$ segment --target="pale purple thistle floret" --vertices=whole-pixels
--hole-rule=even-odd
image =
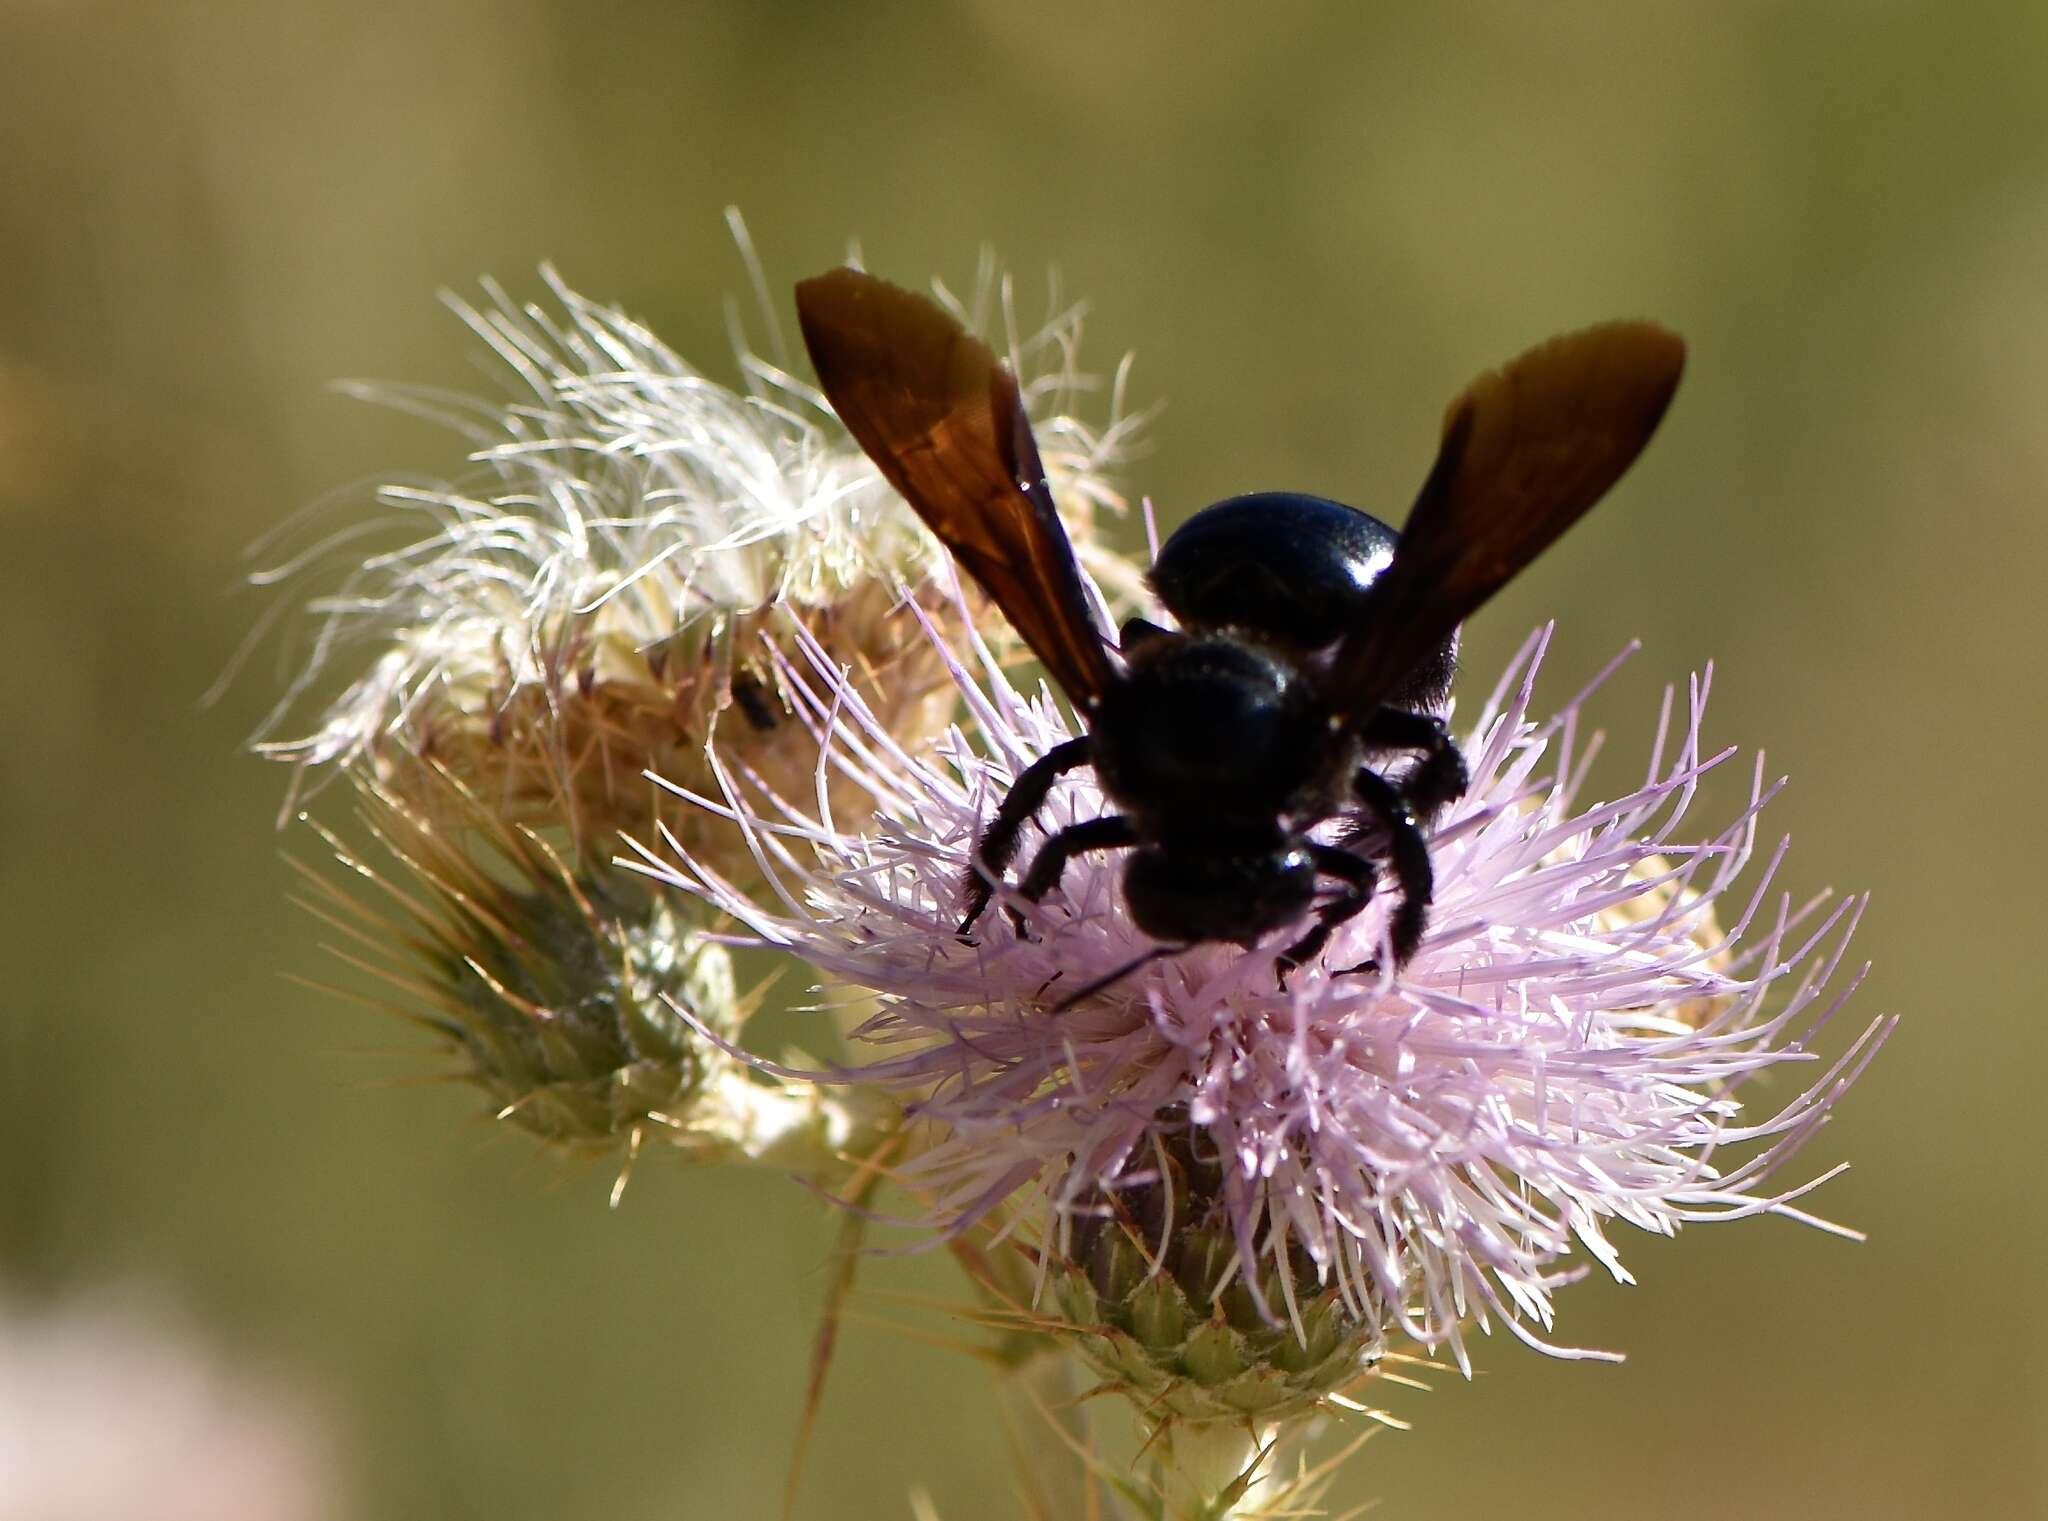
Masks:
[[[1576,797],[1595,743],[1578,742],[1581,693],[1546,723],[1527,716],[1547,629],[1517,655],[1466,740],[1472,786],[1431,832],[1437,889],[1426,939],[1398,975],[1340,975],[1379,954],[1393,890],[1340,930],[1321,959],[1277,987],[1273,959],[1293,931],[1252,952],[1211,944],[1156,962],[1059,1012],[1061,998],[1152,948],[1121,907],[1118,854],[1078,857],[1020,938],[1002,911],[983,915],[970,946],[957,936],[970,847],[1018,770],[1076,732],[1049,693],[1021,696],[978,645],[979,674],[954,666],[973,738],[955,728],[933,759],[904,753],[817,651],[786,683],[836,768],[865,785],[877,816],[841,833],[819,788],[807,808],[724,772],[724,796],[694,801],[745,826],[775,898],[765,906],[675,848],[638,851],[637,868],[726,910],[747,930],[737,941],[787,949],[829,976],[885,995],[882,1009],[856,1032],[868,1060],[809,1078],[885,1085],[902,1093],[935,1137],[904,1178],[931,1201],[927,1225],[962,1231],[1003,1208],[1060,1243],[1069,1217],[1105,1190],[1155,1179],[1157,1133],[1193,1124],[1224,1164],[1226,1199],[1243,1267],[1298,1243],[1359,1313],[1465,1358],[1460,1326],[1494,1319],[1548,1352],[1592,1356],[1547,1344],[1554,1288],[1586,1270],[1567,1265],[1574,1245],[1625,1282],[1608,1220],[1668,1235],[1685,1221],[1773,1212],[1818,1224],[1791,1202],[1832,1173],[1791,1188],[1769,1185],[1882,1043],[1890,1022],[1874,1021],[1831,1063],[1807,1045],[1862,977],[1831,986],[1863,901],[1792,903],[1769,892],[1782,844],[1740,896],[1729,890],[1752,856],[1765,789],[1759,760],[1748,807],[1704,842],[1677,834],[1701,775],[1734,752],[1701,753],[1705,678],[1693,681],[1679,710],[1669,692],[1642,785],[1623,798],[1579,808]],[[1039,819],[1046,832],[1107,810],[1086,768],[1062,779]],[[1746,1120],[1734,1095],[1751,1075],[1782,1067],[1771,1113]],[[1646,896],[1658,910],[1636,923],[1607,910]],[[1675,1011],[1711,999],[1717,1011],[1696,1029]],[[1700,936],[1719,897],[1723,931]]]

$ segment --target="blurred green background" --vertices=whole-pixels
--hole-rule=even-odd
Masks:
[[[1622,1242],[1640,1287],[1590,1281],[1562,1296],[1562,1336],[1630,1353],[1621,1368],[1551,1363],[1496,1335],[1471,1382],[1395,1400],[1417,1431],[1374,1441],[1341,1492],[1395,1517],[2034,1517],[2048,1512],[2040,1135],[2042,859],[2043,571],[2048,549],[2048,8],[1908,3],[1341,6],[474,4],[0,1],[0,821],[11,989],[0,1031],[0,1293],[34,1306],[107,1282],[151,1284],[234,1355],[310,1392],[333,1428],[348,1515],[372,1518],[767,1518],[775,1513],[832,1222],[795,1187],[646,1165],[615,1215],[601,1174],[557,1167],[479,1117],[467,1093],[386,1084],[431,1063],[392,1028],[283,980],[325,970],[271,828],[285,774],[238,753],[279,680],[261,657],[210,711],[196,705],[264,603],[235,589],[245,544],[322,493],[458,466],[453,440],[327,391],[343,375],[470,386],[475,343],[433,300],[489,271],[532,294],[543,258],[728,379],[720,297],[746,290],[720,212],[742,206],[778,291],[860,242],[873,269],[963,283],[989,243],[1034,297],[1050,265],[1093,304],[1087,352],[1101,369],[1135,349],[1135,400],[1167,402],[1127,483],[1177,517],[1234,490],[1289,485],[1398,512],[1429,457],[1441,405],[1471,374],[1551,332],[1611,314],[1653,314],[1689,336],[1693,367],[1665,433],[1625,488],[1470,631],[1469,667],[1493,669],[1539,618],[1563,618],[1554,697],[1636,635],[1649,646],[1598,710],[1634,765],[1660,682],[1718,661],[1711,737],[1767,747],[1795,783],[1766,821],[1797,836],[1786,884],[1875,891],[1858,947],[1878,968],[1845,1023],[1896,1010],[1907,1022],[1807,1157],[1856,1163],[1819,1206],[1872,1233],[1860,1248],[1772,1220]],[[1002,1444],[974,1367],[866,1324],[850,1330],[816,1443],[802,1517],[901,1517],[918,1482],[951,1520],[1005,1514]],[[878,1263],[871,1283],[947,1295],[944,1263]]]

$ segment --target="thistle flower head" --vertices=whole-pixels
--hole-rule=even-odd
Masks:
[[[468,440],[472,472],[459,482],[384,486],[377,495],[398,523],[399,546],[357,561],[337,589],[309,604],[317,630],[308,661],[267,725],[261,752],[316,770],[367,762],[385,786],[418,805],[442,793],[413,762],[424,756],[487,798],[510,820],[565,831],[608,854],[616,830],[649,833],[658,797],[643,771],[709,785],[702,754],[711,738],[793,791],[808,785],[814,765],[768,652],[800,629],[847,668],[875,716],[914,745],[949,718],[953,692],[942,659],[903,608],[916,601],[943,618],[937,547],[807,385],[740,345],[743,391],[707,379],[641,324],[581,297],[548,270],[554,306],[520,306],[489,282],[483,306],[448,303],[489,347],[507,394],[483,399],[388,387],[354,387],[358,393],[441,421]],[[1129,434],[1119,390],[1100,431],[1076,419],[1078,311],[1058,311],[1040,332],[1019,338],[1007,294],[985,262],[977,316],[998,290],[1049,465],[1080,512],[1120,504],[1105,475]],[[302,735],[278,736],[303,701],[356,658],[368,664]],[[358,543],[363,529],[344,533],[258,581],[289,579]]]
[[[884,1003],[859,1032],[869,1057],[839,1077],[900,1090],[930,1134],[908,1177],[943,1230],[983,1223],[1035,1232],[1046,1262],[1089,1270],[1109,1227],[1120,1229],[1156,1276],[1190,1230],[1222,1246],[1193,1287],[1207,1304],[1237,1288],[1308,1346],[1311,1299],[1341,1307],[1353,1375],[1387,1329],[1465,1356],[1463,1327],[1500,1321],[1546,1350],[1555,1293],[1582,1254],[1624,1280],[1613,1223],[1669,1234],[1686,1221],[1799,1211],[1777,1174],[1859,1072],[1884,1032],[1875,1024],[1831,1063],[1808,1043],[1858,979],[1835,977],[1859,902],[1792,904],[1771,891],[1782,848],[1742,887],[1768,790],[1759,777],[1737,818],[1702,837],[1685,832],[1700,778],[1730,755],[1703,750],[1704,679],[1666,707],[1639,786],[1608,802],[1585,800],[1580,695],[1547,720],[1530,708],[1545,635],[1531,640],[1469,731],[1470,790],[1434,826],[1435,904],[1421,949],[1398,973],[1346,973],[1381,952],[1392,894],[1384,893],[1281,986],[1270,947],[1203,946],[1146,964],[1066,1007],[1066,998],[1154,949],[1123,911],[1114,856],[1082,856],[1020,932],[991,912],[968,945],[956,933],[971,846],[1015,775],[1072,730],[1050,695],[1017,693],[984,651],[977,674],[953,667],[973,724],[926,759],[905,750],[815,642],[788,678],[831,766],[867,790],[875,818],[840,824],[827,806],[808,811],[737,768],[697,803],[741,826],[775,894],[763,905],[679,845],[641,851],[641,869],[712,902],[738,919],[751,942],[788,949],[833,978],[876,990]],[[1038,821],[1049,832],[1105,809],[1084,770],[1058,785]],[[1742,1103],[1748,1083],[1776,1075],[1760,1111]]]

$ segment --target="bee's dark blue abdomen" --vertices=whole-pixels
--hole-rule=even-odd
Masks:
[[[1325,498],[1272,491],[1238,496],[1212,505],[1187,520],[1164,542],[1149,574],[1154,591],[1185,629],[1198,633],[1231,630],[1302,651],[1323,650],[1358,628],[1368,614],[1366,591],[1391,561],[1400,536],[1393,528],[1367,512]],[[1455,633],[1423,660],[1387,698],[1391,706],[1434,712],[1446,703],[1456,663]]]
[[[1290,493],[1258,493],[1225,500],[1194,515],[1167,539],[1151,569],[1150,579],[1161,600],[1186,629],[1246,629],[1305,649],[1330,645],[1354,626],[1364,590],[1392,559],[1397,533],[1372,515],[1331,500]]]

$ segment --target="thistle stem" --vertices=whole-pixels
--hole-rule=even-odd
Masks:
[[[715,1160],[746,1163],[802,1174],[827,1183],[849,1175],[893,1131],[899,1111],[891,1101],[869,1089],[827,1089],[798,1085],[781,1086],[762,1083],[735,1067],[714,1076],[692,1111],[690,1129],[717,1152]]]
[[[1256,1472],[1264,1448],[1260,1432],[1248,1423],[1175,1421],[1159,1432],[1152,1447],[1160,1521],[1227,1521],[1256,1514],[1256,1505],[1248,1502],[1248,1493],[1259,1484]]]
[[[1100,1515],[1099,1498],[1091,1469],[1092,1449],[1087,1409],[1080,1402],[1076,1365],[1063,1349],[1054,1344],[1005,1369],[997,1381],[997,1393],[1025,1514],[1033,1521],[1056,1521]]]

